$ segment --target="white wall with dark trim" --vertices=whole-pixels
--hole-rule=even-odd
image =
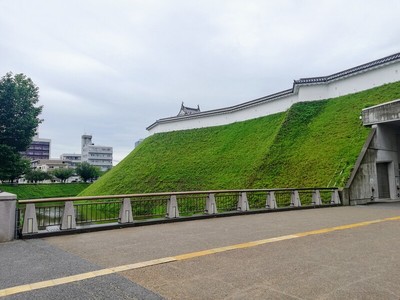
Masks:
[[[261,101],[256,104],[251,101],[242,104],[242,105],[220,109],[184,117],[173,117],[158,120],[147,128],[150,134],[165,132],[224,125],[257,118],[285,111],[293,104],[299,102],[318,100],[333,98],[370,89],[385,84],[400,81],[400,59],[388,63],[373,67],[362,71],[358,73],[353,73],[328,82],[316,83],[306,83],[294,84],[293,88],[293,92],[280,97]]]

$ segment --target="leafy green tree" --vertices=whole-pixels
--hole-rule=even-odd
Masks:
[[[77,175],[80,176],[85,183],[90,180],[93,180],[98,178],[101,172],[99,168],[89,164],[90,163],[84,162],[79,164],[78,164],[75,170]]]
[[[36,183],[39,182],[46,180],[52,179],[51,173],[50,175],[49,173],[36,169],[35,170],[31,170],[25,174],[25,179],[28,181]]]
[[[38,117],[42,110],[42,106],[35,106],[39,101],[38,87],[32,81],[23,74],[16,74],[15,76],[10,72],[0,79],[0,144],[9,146],[17,151],[25,151],[29,146],[35,133],[37,127],[42,121]]]
[[[61,180],[61,182],[64,182],[74,174],[74,170],[73,169],[65,168],[57,168],[59,169],[54,169],[51,173],[53,176]]]
[[[37,127],[42,121],[38,117],[42,110],[42,106],[37,106],[39,98],[38,87],[32,81],[23,74],[18,74],[14,75],[10,72],[0,79],[0,144],[1,148],[0,155],[0,173],[2,178],[6,177],[13,178],[8,180],[13,180],[23,173],[24,173],[26,164],[19,153],[26,150],[29,146],[35,133]],[[14,165],[14,168],[10,167],[10,165]]]
[[[21,158],[19,153],[15,153],[11,148],[6,145],[0,145],[0,181],[8,181],[12,182],[20,177],[21,174],[25,174],[30,168],[30,163],[27,159]]]

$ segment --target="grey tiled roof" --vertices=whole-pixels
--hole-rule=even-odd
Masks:
[[[294,84],[321,83],[323,83],[350,76],[351,75],[367,70],[375,68],[389,63],[400,59],[400,52],[395,54],[391,55],[371,62],[354,67],[343,71],[326,76],[306,78],[302,78],[294,81]]]

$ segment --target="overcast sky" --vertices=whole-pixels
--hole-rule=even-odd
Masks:
[[[202,111],[229,106],[291,88],[294,79],[327,75],[395,53],[400,52],[400,0],[360,0],[304,1],[298,0],[186,1],[84,0],[0,0],[0,77],[9,72],[27,74],[40,89],[40,104],[44,106],[42,116],[44,121],[39,130],[40,137],[52,139],[52,157],[57,158],[63,153],[80,153],[80,139],[82,134],[92,134],[94,144],[114,147],[114,164],[123,159],[134,147],[135,140],[149,136],[145,128],[160,118],[177,115],[182,101],[193,108],[199,104]]]

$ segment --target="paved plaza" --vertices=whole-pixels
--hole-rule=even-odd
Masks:
[[[400,299],[400,202],[350,207],[337,207],[239,216],[154,225],[31,240],[21,240],[0,244],[0,298],[9,299],[235,299]]]

